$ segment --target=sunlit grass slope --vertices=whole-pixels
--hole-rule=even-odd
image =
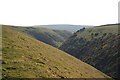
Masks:
[[[29,36],[22,33],[16,31],[9,27],[3,27],[3,38],[2,36],[3,44],[3,70],[3,78],[15,77],[20,78],[108,78],[108,76],[107,76],[101,72],[89,65],[75,58],[60,50],[44,43],[37,40]]]
[[[80,38],[82,37],[89,41],[94,38],[97,38],[95,39],[102,37],[104,35],[113,34],[117,34],[118,32],[118,25],[117,24],[115,25],[110,25],[106,26],[108,25],[104,26],[99,26],[91,28],[86,28],[85,30],[81,31],[80,31],[76,33],[78,35],[75,37]]]

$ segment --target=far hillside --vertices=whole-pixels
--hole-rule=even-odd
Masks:
[[[94,26],[84,25],[79,25],[65,24],[54,24],[52,25],[39,25],[34,27],[42,27],[50,29],[61,30],[66,30],[73,33],[80,29],[82,29],[84,27],[88,27],[89,28]]]
[[[64,30],[55,30],[44,28],[29,27],[23,27],[17,26],[13,26],[3,25],[6,26],[10,27],[18,31],[24,32],[25,33],[33,37],[38,40],[46,43],[51,45],[55,47],[57,47],[61,46],[63,42],[69,38],[72,34],[71,32]]]
[[[120,76],[119,69],[120,56],[118,52],[118,49],[120,49],[120,45],[118,41],[119,39],[120,41],[120,34],[118,34],[119,30],[118,32],[118,24],[113,24],[111,25],[107,25],[99,26],[91,28],[84,28],[79,30],[75,33],[65,42],[63,44],[60,48],[60,49],[85,62],[93,66],[110,76],[114,78],[118,78]]]

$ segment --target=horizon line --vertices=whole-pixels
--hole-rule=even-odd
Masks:
[[[25,25],[27,26],[20,25],[8,24],[0,24],[1,25],[16,26],[27,27],[31,27],[44,26],[50,26],[54,25],[52,26],[57,25],[69,25],[73,26],[71,25],[76,26],[102,26],[113,25],[120,24],[120,23],[110,23],[112,24],[108,24],[96,25],[84,25],[80,24],[82,25],[74,24],[48,24],[36,25],[31,25],[29,26]]]

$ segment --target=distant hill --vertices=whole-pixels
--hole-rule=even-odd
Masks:
[[[59,47],[67,38],[68,40],[68,36],[69,37],[73,34],[71,32],[64,30],[54,30],[45,28],[41,28],[29,27],[22,27],[12,26],[8,26],[11,27],[16,30],[19,31],[26,33],[31,36],[35,38],[40,41],[44,42],[51,45],[55,47]]]
[[[111,78],[99,71],[93,67],[77,59],[58,49],[44,43],[35,39],[32,37],[21,32],[16,31],[11,27],[4,26],[2,30],[2,35],[3,33],[2,39],[3,43],[2,56],[3,57],[2,64],[2,73],[3,79],[12,78]]]
[[[82,29],[84,27],[91,27],[93,26],[83,25],[77,25],[63,24],[56,24],[52,25],[43,25],[33,26],[36,27],[42,27],[52,29],[61,30],[65,30],[69,31],[73,33],[80,29]]]
[[[79,30],[64,43],[60,48],[62,50],[68,53],[85,62],[93,66],[110,76],[114,78],[117,78],[119,74],[119,68],[118,70],[119,63],[117,62],[120,62],[120,56],[118,52],[119,47],[120,49],[120,43],[119,45],[118,41],[120,38],[120,34],[118,34],[118,24],[113,24],[115,25],[109,25],[99,26],[91,28],[84,28]]]

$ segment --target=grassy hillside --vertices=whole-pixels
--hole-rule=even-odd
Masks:
[[[29,27],[22,27],[12,26],[8,26],[11,27],[16,30],[19,31],[21,31],[28,34],[29,35],[35,38],[36,38],[36,39],[51,45],[55,47],[60,47],[58,46],[62,45],[62,43],[72,35],[72,33],[64,30],[55,30],[44,28]]]
[[[118,32],[118,25],[112,25],[110,26],[99,26],[91,28],[87,28],[82,30],[83,29],[78,30],[77,33],[74,34],[78,35],[75,37],[79,38],[83,38],[82,37],[86,39],[88,41],[93,40],[91,39],[96,39],[101,37],[106,36],[110,34],[117,34]]]
[[[2,30],[3,30],[3,38],[2,36],[3,44],[3,52],[2,57],[3,55],[3,60],[2,64],[3,64],[2,72],[3,78],[17,77],[18,78],[108,78],[108,76],[107,76],[93,67],[75,58],[60,50],[44,43],[33,38],[27,35],[17,31],[13,30],[13,28],[7,27],[4,26]]]
[[[111,76],[112,77],[117,78],[119,74],[118,75],[119,70],[118,72],[118,65],[120,64],[118,64],[120,57],[120,55],[118,53],[118,49],[120,48],[118,42],[119,38],[120,40],[120,35],[118,35],[118,25],[116,24],[117,25],[112,25],[100,26],[92,28],[81,29],[75,33],[74,34],[74,35],[67,40],[60,48],[62,50],[63,50],[68,53],[85,62],[95,67],[105,73]]]

